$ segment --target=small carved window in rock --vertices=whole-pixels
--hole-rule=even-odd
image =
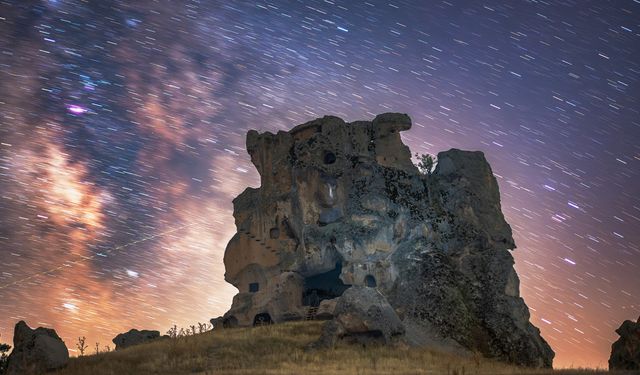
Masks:
[[[365,278],[365,285],[368,287],[375,288],[377,285],[375,278],[371,275],[367,275]]]
[[[250,283],[249,286],[249,291],[250,293],[254,293],[259,291],[259,283]]]
[[[278,239],[280,235],[280,232],[278,227],[275,227],[270,229],[270,238],[273,239]]]
[[[335,163],[336,159],[336,155],[332,152],[328,151],[326,151],[324,155],[324,164],[328,164],[327,165]]]

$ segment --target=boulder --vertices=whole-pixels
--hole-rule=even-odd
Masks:
[[[320,301],[316,314],[315,319],[320,320],[331,320],[334,316],[335,310],[337,305],[338,299],[330,299],[328,300],[324,300]]]
[[[620,337],[617,341],[612,344],[612,349],[609,361],[609,370],[640,370],[640,316],[636,322],[627,319],[616,331]]]
[[[401,320],[382,294],[374,288],[359,286],[353,286],[347,290],[339,297],[334,310],[334,318],[325,324],[322,335],[317,346],[332,346],[339,340],[345,340],[362,344],[377,343],[389,344],[404,333],[404,328]]]
[[[160,338],[160,334],[159,331],[147,330],[142,330],[132,329],[125,333],[118,334],[112,341],[116,346],[114,350],[119,350],[127,348],[131,346],[137,345],[154,340]]]
[[[7,375],[35,374],[39,374],[65,367],[69,359],[69,354],[67,348],[62,340],[53,329],[39,327],[34,330],[29,327],[24,321],[19,321],[15,327],[13,341],[13,350],[8,359]]]
[[[347,123],[338,117],[326,116],[278,133],[248,131],[247,150],[260,176],[260,188],[248,188],[232,201],[237,232],[228,243],[224,255],[225,279],[240,290],[222,321],[225,326],[252,326],[258,319],[281,322],[321,315],[325,319],[335,316],[327,326],[336,332],[325,337],[347,337],[362,328],[371,334],[369,308],[356,308],[357,313],[336,312],[339,304],[354,300],[355,295],[343,300],[344,293],[357,293],[358,298],[375,298],[384,317],[391,317],[391,311],[399,312],[401,323],[413,331],[406,337],[411,344],[432,346],[436,343],[516,364],[534,367],[551,367],[554,353],[529,320],[528,308],[519,294],[519,281],[510,251],[515,248],[512,232],[501,211],[499,187],[483,152],[452,149],[439,153],[434,173],[422,175],[412,162],[410,151],[399,134],[411,128],[411,119],[405,114],[387,113],[376,116],[373,120]],[[388,342],[391,333],[382,331],[381,341]],[[337,300],[335,310],[324,301]]]

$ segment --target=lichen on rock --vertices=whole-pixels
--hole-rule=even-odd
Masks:
[[[498,184],[483,154],[454,149],[438,154],[436,170],[430,175],[422,175],[412,162],[409,148],[403,143],[399,132],[411,129],[411,119],[405,114],[385,113],[370,121],[345,122],[338,117],[326,116],[276,134],[251,131],[247,134],[247,150],[260,175],[260,188],[248,188],[233,201],[237,232],[227,245],[224,261],[226,268],[225,279],[239,289],[231,308],[221,320],[223,326],[247,326],[268,320],[275,322],[300,319],[315,319],[320,310],[322,318],[334,318],[326,325],[342,337],[350,336],[344,328],[357,320],[344,323],[344,312],[330,311],[346,304],[339,299],[351,288],[373,288],[384,301],[380,307],[390,306],[404,325],[413,328],[402,337],[410,344],[425,345],[436,342],[459,350],[478,351],[489,357],[532,367],[551,367],[554,353],[530,322],[528,309],[519,293],[519,282],[510,252],[515,246],[511,230],[501,211]],[[342,319],[342,328],[335,326]]]

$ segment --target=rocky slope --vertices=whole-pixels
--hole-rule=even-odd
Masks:
[[[410,151],[402,142],[400,132],[411,128],[408,115],[388,113],[377,116],[373,121],[345,122],[339,118],[327,116],[276,134],[250,131],[247,136],[247,149],[261,177],[261,188],[248,188],[234,200],[234,216],[238,231],[230,241],[225,252],[226,280],[239,289],[231,308],[221,320],[225,326],[247,325],[322,317],[333,319],[324,337],[334,332],[341,338],[356,336],[388,337],[388,333],[366,328],[380,326],[379,317],[384,316],[385,321],[401,321],[404,328],[394,331],[407,342],[417,345],[429,345],[461,351],[479,351],[486,356],[526,366],[551,367],[554,353],[529,320],[529,312],[519,293],[519,282],[509,250],[515,248],[511,230],[501,212],[498,185],[483,154],[453,149],[439,154],[437,167],[431,175],[422,175],[412,163]],[[341,295],[352,286],[360,287],[349,292],[349,303],[340,303]],[[368,304],[367,316],[354,318]],[[355,311],[345,311],[345,306],[360,306]],[[376,297],[363,288],[375,289]],[[344,321],[363,323],[355,325]]]

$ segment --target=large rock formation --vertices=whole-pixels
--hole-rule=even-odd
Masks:
[[[125,333],[118,334],[112,341],[115,345],[115,350],[119,350],[124,349],[131,346],[137,345],[160,338],[160,335],[159,331],[151,330],[142,330],[132,329]]]
[[[613,343],[611,354],[609,361],[609,370],[640,370],[640,316],[636,322],[632,322],[631,320],[626,320],[616,331],[620,337],[617,341]]]
[[[15,325],[13,341],[14,343],[14,348],[8,359],[7,375],[38,374],[58,369],[66,366],[69,359],[68,351],[64,343],[53,329],[39,327],[33,331],[24,321],[20,321]]]
[[[405,341],[418,345],[441,344],[448,347],[481,352],[487,356],[527,366],[550,367],[554,353],[529,320],[529,312],[519,293],[519,282],[509,250],[515,248],[511,230],[501,212],[498,185],[483,154],[452,149],[438,154],[438,165],[431,175],[422,175],[412,163],[410,150],[402,143],[400,132],[411,128],[408,115],[387,113],[378,116],[372,121],[346,123],[339,118],[327,116],[276,134],[250,131],[247,136],[247,149],[261,177],[261,188],[248,188],[233,201],[237,232],[229,242],[225,254],[226,280],[239,289],[231,308],[222,319],[225,326],[245,326],[266,321],[278,322],[314,318],[319,307],[325,317],[339,314],[327,310],[341,305],[338,299],[351,285],[374,288],[399,317],[407,331]],[[330,325],[337,334],[344,336],[345,331],[336,327],[338,315]]]

